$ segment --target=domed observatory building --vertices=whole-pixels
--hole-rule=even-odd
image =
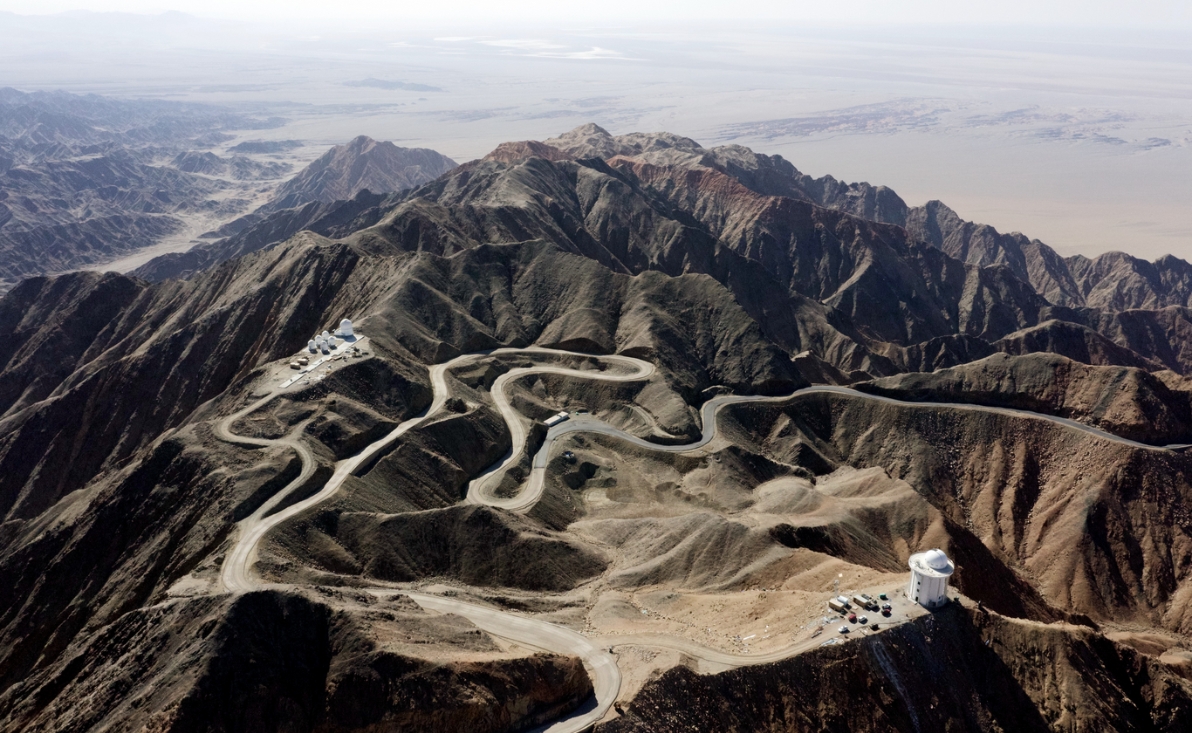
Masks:
[[[346,318],[340,321],[339,329],[335,335],[347,340],[354,340],[353,326],[352,321]]]
[[[911,574],[907,595],[909,599],[927,608],[934,608],[944,605],[947,601],[947,592],[948,578],[954,573],[954,564],[941,549],[932,549],[925,552],[913,554],[909,559]]]

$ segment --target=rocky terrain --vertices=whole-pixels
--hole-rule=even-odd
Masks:
[[[1043,416],[1066,417],[1147,443],[1190,442],[1192,347],[1186,307],[1161,299],[1152,310],[1070,301],[1005,262],[978,263],[946,243],[913,234],[925,219],[886,189],[806,177],[784,161],[664,134],[615,136],[588,125],[553,140],[513,142],[402,194],[352,190],[350,175],[310,174],[338,198],[270,213],[167,279],[93,273],[27,278],[0,300],[0,557],[0,683],[0,729],[92,730],[124,722],[154,730],[519,730],[580,713],[610,677],[591,663],[615,650],[617,704],[600,725],[609,730],[1184,730],[1191,714],[1192,456],[1074,429]],[[836,590],[898,593],[911,552],[940,546],[958,566],[951,585],[964,599],[932,614],[904,609],[880,631],[838,644],[823,603]],[[465,606],[570,630],[596,651],[548,653],[485,627]],[[348,316],[366,348],[284,388],[308,339]],[[496,500],[520,495],[532,470],[543,471],[541,498],[519,511],[477,501],[470,483],[509,453],[513,465],[494,487]],[[547,439],[540,421],[564,409],[625,431],[561,433],[538,470],[529,456]],[[251,527],[267,527],[249,563],[263,586],[233,592],[224,572]],[[509,381],[507,399],[522,420],[529,452],[513,456],[514,432],[494,393],[503,374],[545,364],[559,368]],[[641,360],[651,370],[638,380],[598,380],[610,353]],[[729,404],[711,418],[701,407],[726,393],[773,398]],[[446,372],[435,364],[507,346]],[[812,383],[853,384],[859,391],[800,391]],[[429,610],[424,598],[457,604],[455,613]],[[1023,408],[1036,416],[974,409],[980,405]],[[1158,278],[1164,298],[1175,298],[1176,280]],[[875,399],[874,394],[939,404],[913,405]],[[528,352],[530,345],[583,353]]]
[[[1192,442],[1192,406],[1188,384],[1173,374],[1164,378],[1138,368],[1088,365],[1053,353],[1033,353],[1018,357],[1000,353],[978,361],[929,373],[913,373],[878,379],[859,386],[865,391],[907,399],[941,402],[962,402],[1016,408],[1078,420],[1121,436],[1158,445]]]
[[[334,147],[278,188],[270,200],[253,211],[226,224],[208,235],[217,241],[201,243],[187,251],[167,254],[153,259],[136,270],[135,274],[151,281],[191,275],[225,261],[285,240],[303,230],[310,230],[325,236],[343,236],[375,223],[390,194],[407,190],[431,180],[457,166],[454,161],[432,150],[404,148],[360,136],[346,144]]]
[[[290,173],[289,165],[275,161],[258,161],[243,156],[219,157],[209,149],[233,138],[229,131],[260,129],[280,125],[280,120],[256,118],[205,105],[114,100],[101,97],[0,89],[0,284],[5,290],[26,276],[63,271],[110,261],[184,232],[189,221],[216,221],[233,218],[251,205],[254,192],[242,182],[276,181]]]
[[[240,231],[269,213],[285,211],[305,204],[350,199],[362,190],[382,194],[406,190],[436,177],[456,164],[431,150],[403,148],[362,137],[332,149],[293,177],[292,150],[303,147],[300,141],[245,141],[221,149],[240,134],[284,124],[279,118],[258,118],[207,105],[113,100],[101,96],[0,90],[0,289],[7,290],[25,277],[99,266],[176,239],[176,249]],[[201,266],[173,267],[166,277],[197,270],[239,254],[245,248],[232,245],[218,258],[201,259]],[[299,230],[286,229],[282,240]]]
[[[1128,730],[1179,731],[1192,724],[1188,708],[1192,686],[1156,660],[1105,640],[1083,628],[1046,626],[1004,618],[995,614],[955,609],[849,646],[828,647],[764,667],[745,668],[703,677],[680,665],[648,684],[620,718],[597,729],[603,731],[665,731],[702,729],[724,731],[875,731],[910,730],[985,731]]]

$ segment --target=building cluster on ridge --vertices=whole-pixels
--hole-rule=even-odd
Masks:
[[[316,336],[308,342],[308,350],[312,353],[328,353],[338,347],[337,339],[352,341],[356,340],[353,329],[353,323],[346,318],[341,321],[337,332],[332,334],[325,330]]]

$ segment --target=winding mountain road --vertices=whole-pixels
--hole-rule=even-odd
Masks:
[[[300,475],[239,524],[238,540],[223,562],[220,581],[228,591],[245,592],[264,586],[252,573],[261,541],[273,528],[337,494],[347,478],[422,421],[435,419],[448,398],[447,372],[473,360],[495,356],[583,357],[626,369],[610,372],[575,369],[554,365],[515,368],[499,376],[491,388],[492,399],[511,433],[511,448],[501,460],[470,483],[465,501],[520,512],[531,510],[543,493],[545,469],[555,441],[572,432],[590,432],[612,436],[647,449],[675,453],[701,449],[717,436],[716,415],[727,405],[751,402],[784,402],[807,394],[828,393],[913,407],[949,408],[991,412],[1048,421],[1104,439],[1147,450],[1179,450],[1189,445],[1152,446],[1116,436],[1071,420],[1016,409],[941,402],[910,402],[833,386],[808,387],[783,396],[720,396],[708,401],[701,407],[702,435],[696,442],[678,445],[661,445],[638,438],[590,416],[577,416],[551,429],[532,461],[529,482],[516,497],[502,498],[492,494],[507,470],[521,461],[527,443],[526,419],[514,409],[505,390],[512,381],[533,374],[551,373],[595,380],[628,381],[647,379],[656,371],[650,362],[626,356],[601,356],[536,347],[508,348],[463,355],[431,368],[432,402],[422,414],[405,421],[354,456],[337,462],[330,478],[318,492],[279,511],[273,511],[285,498],[312,479],[316,466],[313,455],[300,439],[305,422],[280,439],[266,439],[237,436],[230,426],[287,390],[280,387],[219,422],[215,427],[217,437],[230,443],[251,447],[285,446],[294,449],[302,462]],[[637,644],[671,648],[713,663],[735,666],[776,661],[818,645],[807,641],[765,654],[738,655],[721,652],[684,639],[653,634],[601,639],[602,646],[571,630],[544,621],[446,597],[389,588],[371,588],[375,595],[405,594],[429,610],[460,615],[487,632],[529,647],[582,658],[593,682],[596,706],[582,709],[546,728],[551,733],[571,733],[587,729],[606,714],[620,690],[621,674],[606,644]]]

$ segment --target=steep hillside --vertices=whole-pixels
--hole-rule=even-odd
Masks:
[[[814,446],[837,463],[859,467],[878,467],[910,485],[950,522],[951,552],[973,552],[955,579],[960,590],[978,599],[994,587],[992,569],[1003,563],[1054,608],[1087,615],[1098,621],[1164,628],[1185,635],[1192,627],[1185,600],[1192,591],[1192,524],[1188,520],[1192,494],[1192,455],[1138,447],[1093,436],[1036,418],[967,410],[957,407],[908,406],[837,395],[807,395],[784,406],[737,406],[731,417],[740,424],[741,446],[762,454],[781,456],[788,442],[796,439]],[[1016,596],[984,599],[991,604],[1027,599],[1020,590]],[[979,567],[986,576],[972,584],[968,569]]]
[[[907,211],[906,226],[911,234],[968,263],[982,265],[1005,265],[1055,305],[1119,311],[1192,305],[1192,265],[1170,255],[1148,262],[1121,252],[1110,252],[1091,259],[1080,255],[1064,258],[1039,240],[1032,240],[1019,233],[1003,234],[991,227],[962,220],[957,214],[938,200]]]
[[[967,229],[935,208],[937,226],[966,232],[940,242],[921,242],[913,214],[887,190],[820,179],[741,148],[708,148],[666,133],[614,137],[592,125],[547,142],[511,143],[405,192],[314,202],[272,213],[217,244],[144,270],[159,281],[95,272],[27,279],[0,298],[0,727],[44,731],[134,725],[159,730],[524,730],[580,705],[596,683],[608,685],[611,644],[626,677],[628,712],[604,726],[613,730],[835,730],[848,728],[860,700],[870,715],[853,728],[877,730],[1183,729],[1192,704],[1179,670],[1102,637],[1097,629],[1180,660],[1192,637],[1192,455],[1129,444],[1038,417],[939,404],[909,406],[846,392],[786,394],[815,381],[861,384],[890,395],[1018,406],[1160,441],[1192,429],[1192,310],[1176,305],[1144,310],[1059,306],[1031,279],[1032,260],[1012,257],[1000,234]],[[876,634],[821,648],[825,599],[837,589],[898,593],[911,552],[940,547],[957,563],[952,586],[996,613],[950,607],[933,614],[906,606]],[[303,179],[302,191],[347,197],[387,146],[356,140]],[[351,356],[337,351],[316,371],[290,382],[310,336],[349,318],[367,339]],[[571,646],[508,639],[467,613],[514,613],[515,624],[547,625]],[[686,668],[753,653],[788,654],[796,642],[811,651],[770,667],[700,677]],[[533,465],[534,502],[511,511],[468,484],[508,454],[515,465],[491,485],[496,499],[520,499]],[[701,410],[715,396],[767,395],[775,398]],[[568,409],[568,427],[549,435],[539,421]],[[491,351],[535,345],[582,353]],[[441,602],[473,621],[413,605]],[[632,434],[587,429],[599,418]],[[530,655],[527,648],[563,648],[566,656]]]
[[[393,205],[385,195],[404,191],[427,182],[456,167],[455,162],[432,150],[403,148],[361,136],[343,145],[335,146],[278,188],[270,200],[252,212],[222,226],[212,233],[220,239],[198,243],[189,250],[158,256],[139,268],[134,274],[154,282],[170,278],[190,276],[233,258],[279,243],[306,229],[325,236],[340,237],[375,223],[380,217],[379,206]],[[195,165],[237,171],[238,156],[226,161],[210,156],[202,159],[189,158]]]
[[[375,730],[379,726],[408,730],[448,729],[499,732],[520,730],[564,714],[589,695],[592,687],[579,661],[550,655],[521,656],[502,652],[499,645],[459,617],[433,617],[402,596],[379,601],[362,594],[324,592],[320,596],[264,591],[235,597],[225,596],[175,600],[130,612],[86,642],[71,646],[58,663],[0,695],[4,727],[29,731],[142,727],[164,730],[290,730],[338,732]],[[159,651],[143,664],[146,649]]]
[[[620,717],[597,728],[610,733],[687,730],[748,731],[949,731],[983,733],[994,731],[1123,730],[1181,731],[1192,725],[1192,684],[1159,662],[1080,627],[1050,627],[1008,620],[993,614],[953,607],[902,627],[846,646],[826,647],[785,662],[702,676],[683,666],[671,670],[646,685]]]
[[[312,202],[329,202],[350,199],[363,190],[381,194],[406,190],[438,177],[456,166],[454,161],[432,150],[421,148],[401,148],[388,141],[379,142],[365,136],[360,136],[345,144],[335,146],[280,187],[261,213],[277,211]]]
[[[1137,368],[1089,366],[1056,354],[1036,353],[1020,357],[998,354],[968,364],[927,373],[906,374],[876,380],[858,386],[864,391],[916,401],[960,402],[1017,408],[1074,419],[1103,429],[1117,435],[1153,444],[1192,443],[1192,406],[1187,393],[1169,389],[1158,377]]]
[[[1103,302],[1085,297],[1090,277],[1075,278],[1071,265],[1040,243],[965,222],[937,201],[912,211],[887,189],[809,179],[780,158],[759,155],[737,146],[706,149],[690,139],[663,133],[614,136],[592,124],[546,142],[504,143],[490,155],[404,197],[360,199],[266,216],[233,238],[154,261],[138,272],[151,280],[193,273],[232,256],[274,244],[304,228],[337,238],[366,227],[357,237],[450,254],[478,242],[509,243],[541,238],[625,272],[659,269],[672,275],[693,272],[709,274],[730,289],[771,340],[792,353],[808,350],[847,374],[858,370],[873,375],[954,366],[1001,350],[1013,353],[1054,350],[1081,361],[1186,371],[1192,364],[1183,353],[1183,336],[1168,344],[1154,338],[1156,329],[1170,330],[1178,312],[1116,310],[1117,300],[1100,310],[1084,306]],[[1084,331],[1098,344],[1076,346],[1069,333]]]

